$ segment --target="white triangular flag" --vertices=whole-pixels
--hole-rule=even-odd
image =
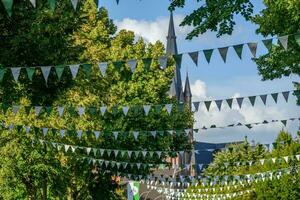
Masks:
[[[156,131],[150,131],[151,135],[155,138],[157,133]]]
[[[76,11],[77,5],[79,0],[71,0],[72,5],[75,11]]]
[[[38,116],[39,116],[42,108],[42,106],[35,106],[35,115]]]
[[[100,135],[100,131],[94,131],[94,134],[97,141]]]
[[[57,109],[58,112],[60,117],[62,117],[64,112],[64,107],[62,106],[58,106]]]
[[[14,79],[17,83],[20,73],[21,67],[13,67],[11,68],[10,68]]]
[[[105,75],[106,77],[106,72],[108,64],[107,62],[103,62],[98,64],[99,69],[104,77]]]
[[[113,133],[115,141],[116,140],[118,139],[118,135],[119,133],[115,131]]]
[[[75,152],[76,148],[76,146],[70,146],[73,153]]]
[[[62,129],[61,131],[60,129],[60,136],[63,137],[64,137],[65,132],[66,131]]]
[[[133,60],[128,60],[127,63],[129,66],[132,73],[134,73],[137,65],[137,60],[135,59],[131,59]]]
[[[264,159],[260,159],[261,166],[262,165],[263,165],[265,160]]]
[[[107,109],[107,107],[100,107],[100,110],[103,117]]]
[[[83,131],[81,130],[77,130],[77,136],[80,140],[81,139]]]
[[[83,107],[78,107],[78,113],[80,117],[85,113],[85,108]]]
[[[69,66],[72,76],[73,79],[76,78],[76,77],[78,73],[79,67],[81,65],[77,64],[74,64],[76,65],[69,65]]]
[[[173,104],[166,104],[165,107],[169,115],[170,115],[170,112],[171,114]]]
[[[143,106],[145,114],[147,117],[151,108],[151,105],[145,105]]]
[[[29,133],[31,129],[31,127],[30,126],[26,126],[25,128],[26,134],[30,134]]]
[[[288,163],[289,156],[285,156],[283,157],[286,163]]]
[[[40,67],[44,78],[46,83],[47,83],[50,72],[52,67],[50,66],[42,66],[44,67]]]
[[[44,137],[47,135],[48,129],[49,128],[43,127],[42,130]]]
[[[89,155],[92,149],[89,147],[87,147],[86,150],[87,155]]]
[[[127,106],[123,106],[125,107],[122,107],[123,112],[125,116],[127,116],[129,109],[129,107]]]
[[[36,0],[30,0],[30,1],[34,8],[36,7]]]
[[[65,151],[66,152],[68,152],[68,150],[70,146],[71,145],[64,145]]]
[[[278,39],[281,44],[284,48],[286,51],[288,48],[288,35],[284,36],[278,37]]]
[[[139,135],[139,132],[138,131],[134,131],[133,134],[135,140],[137,140]]]
[[[163,69],[165,69],[167,66],[167,58],[168,60],[167,56],[161,56],[163,57],[159,57],[158,60],[160,64],[160,68]]]
[[[14,115],[16,115],[18,112],[20,108],[20,106],[13,106],[12,110]]]

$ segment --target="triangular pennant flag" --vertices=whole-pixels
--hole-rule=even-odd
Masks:
[[[247,43],[247,44],[249,48],[251,53],[252,53],[253,57],[256,57],[257,45],[257,43],[255,42],[251,43]]]
[[[200,102],[193,102],[194,108],[195,106],[195,111],[198,111],[199,109]]]
[[[215,102],[220,112],[222,104],[223,100],[215,100]]]
[[[277,103],[278,97],[278,93],[272,93],[271,95],[275,103]]]
[[[268,39],[262,40],[262,41],[266,48],[270,51],[272,47],[272,43],[273,39],[271,38],[272,39]]]
[[[118,135],[119,133],[115,131],[113,133],[115,141],[116,140],[118,139]]]
[[[265,160],[264,159],[260,159],[261,166],[262,165],[263,165]]]
[[[96,139],[97,141],[100,135],[100,131],[93,131]]]
[[[4,77],[5,71],[6,73],[6,68],[0,68],[0,82],[2,82]]]
[[[100,107],[100,110],[103,117],[105,113],[106,113],[107,107]]]
[[[288,163],[289,157],[290,156],[285,156],[283,157],[286,163]]]
[[[73,153],[75,153],[76,147],[77,146],[70,146]]]
[[[35,67],[27,67],[26,69],[27,75],[30,81],[32,81],[33,76],[35,72]]]
[[[226,61],[228,49],[228,47],[221,47],[223,48],[218,48],[220,54],[225,64]]]
[[[35,115],[38,116],[39,116],[42,109],[42,106],[35,106]]]
[[[252,129],[252,125],[250,124],[245,124],[245,125],[248,129]]]
[[[147,72],[149,70],[152,62],[152,58],[144,58],[146,59],[142,59],[144,66],[144,68]]]
[[[134,130],[133,135],[135,140],[137,140],[139,135],[139,132],[135,131]]]
[[[75,11],[76,11],[77,5],[79,0],[71,0],[72,5]]]
[[[90,77],[92,69],[92,65],[90,64],[84,63],[86,64],[82,64],[83,69],[87,77]]]
[[[282,92],[282,94],[286,102],[288,102],[288,98],[289,98],[290,91],[285,91],[287,92]]]
[[[43,126],[42,130],[44,137],[46,136],[48,132],[48,128],[44,127]]]
[[[248,97],[248,98],[252,106],[256,105],[255,104],[256,96],[252,96]]]
[[[168,114],[170,115],[171,113],[173,104],[166,104],[165,107],[166,109]]]
[[[60,137],[63,138],[65,134],[65,130],[61,129],[63,130],[58,131],[60,132]]]
[[[137,60],[135,59],[131,59],[133,60],[128,60],[127,63],[129,66],[132,73],[134,73],[137,65]]]
[[[4,6],[4,7],[6,10],[9,16],[13,15],[12,14],[13,0],[2,0],[2,2]]]
[[[29,133],[31,129],[31,127],[30,126],[26,126],[25,129],[26,134],[30,134]]]
[[[210,63],[211,57],[214,49],[209,49],[207,50],[203,50],[203,52],[208,63]]]
[[[82,137],[83,131],[81,130],[77,130],[77,136],[80,140]]]
[[[278,37],[278,40],[286,51],[288,48],[288,35],[287,35],[285,36]]]
[[[11,68],[10,68],[14,79],[17,83],[20,73],[21,67],[13,67]]]
[[[78,107],[78,113],[80,117],[85,113],[85,107]]]
[[[296,155],[296,158],[299,162],[300,158],[300,155]]]
[[[226,99],[226,101],[230,109],[232,108],[233,99]]]
[[[182,55],[184,54],[176,54],[178,55],[173,55],[173,56],[178,67],[181,68],[182,59]]]
[[[59,116],[62,117],[64,112],[64,107],[62,106],[58,106],[57,109]]]
[[[276,163],[276,158],[272,158],[272,162],[275,163]]]
[[[285,127],[287,124],[287,120],[281,120],[282,123]]]
[[[66,152],[68,152],[68,150],[70,146],[71,145],[64,145],[65,151]]]
[[[244,44],[237,44],[239,45],[234,45],[233,47],[236,53],[241,60],[242,58],[242,53]]]
[[[89,155],[92,149],[89,147],[87,147],[86,150],[87,155]]]
[[[119,4],[119,0],[116,0],[116,3]]]
[[[78,73],[79,67],[81,65],[77,64],[74,64],[76,65],[69,65],[69,66],[72,76],[73,79],[76,78],[76,77]]]
[[[242,106],[242,105],[244,98],[242,97],[238,97],[240,98],[236,98],[239,108],[243,107]]]
[[[129,109],[129,107],[127,106],[123,106],[125,107],[122,107],[123,112],[125,116],[127,116]]]
[[[144,105],[143,108],[146,116],[148,116],[149,112],[151,108],[151,105]]]
[[[212,101],[204,101],[207,111],[209,111],[210,107]]]
[[[294,36],[296,41],[299,46],[300,46],[300,34],[297,34]]]
[[[13,106],[12,109],[13,114],[16,115],[20,108],[20,106]]]
[[[106,76],[106,72],[108,64],[107,62],[102,62],[98,64],[99,70],[100,70],[102,75],[105,76]]]
[[[150,131],[151,135],[155,138],[157,133],[156,131]]]
[[[161,56],[163,57],[159,57],[158,59],[160,66],[161,69],[165,69],[167,66],[168,57],[166,56]]]
[[[41,69],[41,70],[46,83],[47,85],[48,78],[52,67],[50,66],[44,66],[39,68]]]
[[[267,95],[260,95],[260,97],[262,101],[264,104],[265,105],[266,105],[267,97]]]
[[[198,56],[199,52],[197,51],[193,52],[188,53],[191,58],[197,67],[198,65]]]
[[[56,2],[56,0],[47,0],[48,2],[49,7],[53,12],[55,10]]]
[[[59,82],[61,79],[62,75],[64,71],[64,66],[62,65],[58,65],[60,66],[55,66],[54,68],[57,75]]]

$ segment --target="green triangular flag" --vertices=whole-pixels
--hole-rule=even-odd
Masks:
[[[239,45],[234,45],[233,47],[236,53],[241,60],[242,58],[242,53],[244,44],[237,44]]]
[[[203,50],[203,52],[208,63],[210,63],[211,57],[214,49],[209,49],[207,50]]]
[[[213,102],[211,101],[206,101],[204,102],[207,109],[207,111],[209,111],[211,103]]]
[[[25,106],[25,111],[26,115],[29,115],[30,114],[31,106]]]
[[[2,2],[9,16],[13,15],[12,14],[13,0],[2,0]]]
[[[62,65],[57,66],[53,67],[55,68],[55,71],[57,75],[59,81],[60,81],[64,70],[64,66]]]
[[[120,61],[116,61],[118,62],[113,62],[114,67],[119,71],[120,71],[122,66],[123,66],[124,62]]]
[[[225,64],[226,62],[227,55],[228,49],[228,47],[221,47],[223,48],[218,48],[220,54],[224,62]]]
[[[232,98],[230,99],[226,99],[226,101],[228,105],[230,108],[231,110],[232,106],[233,100]]]
[[[175,61],[177,65],[177,67],[178,65],[180,69],[181,67],[182,59],[182,55],[184,54],[177,54],[179,55],[175,55],[173,56]]]
[[[300,34],[296,34],[295,37],[295,39],[298,45],[300,46]]]
[[[256,96],[251,96],[247,98],[249,99],[252,106],[256,105],[255,104]]]
[[[113,106],[112,109],[113,116],[114,114],[115,116],[118,112],[118,107],[117,106]]]
[[[146,58],[144,59],[143,60],[144,68],[147,72],[149,70],[151,65],[152,59],[153,58]]]
[[[90,64],[82,64],[83,69],[87,77],[90,77],[92,69],[92,65]]]
[[[48,116],[51,114],[52,110],[52,106],[46,106],[45,109]]]
[[[5,71],[6,73],[6,68],[0,68],[0,82],[2,82],[4,77]]]
[[[47,0],[48,2],[49,7],[53,12],[55,10],[56,2],[56,0]]]
[[[255,42],[251,42],[246,44],[248,45],[250,51],[254,58],[255,56],[256,58],[257,44],[256,42]]]
[[[270,38],[272,39],[268,39],[262,40],[262,41],[266,48],[270,51],[272,47],[272,40],[274,39]]]
[[[30,81],[32,81],[33,76],[35,72],[35,67],[27,67],[26,69],[27,75]]]
[[[97,112],[97,111],[96,107],[89,107],[89,112],[93,117]]]
[[[6,114],[7,111],[9,107],[10,106],[4,103],[3,105],[2,103],[2,109],[4,114]]]

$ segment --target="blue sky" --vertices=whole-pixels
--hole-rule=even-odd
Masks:
[[[184,54],[182,66],[182,77],[185,81],[186,70],[189,72],[194,101],[200,100],[221,99],[230,97],[247,96],[284,91],[293,89],[292,81],[296,81],[300,82],[300,78],[296,76],[292,76],[272,81],[261,81],[256,65],[251,59],[251,54],[247,46],[244,46],[243,59],[239,59],[232,48],[229,49],[226,65],[222,60],[218,51],[214,51],[210,65],[205,60],[204,55],[200,52],[198,68],[196,67],[188,56]],[[118,6],[114,0],[99,0],[99,5],[107,8],[111,17],[120,29],[126,29],[134,31],[138,37],[142,37],[149,42],[160,40],[165,43],[169,14],[167,9],[169,4],[169,0],[121,0]],[[238,122],[248,123],[276,119],[283,119],[293,117],[300,117],[300,108],[296,104],[296,98],[291,95],[289,103],[285,103],[281,96],[278,104],[274,104],[270,98],[265,107],[259,100],[254,109],[247,101],[243,109],[237,109],[237,106],[232,110],[226,108],[220,112],[214,107],[211,112],[207,112],[203,107],[195,115],[196,122],[194,127],[200,127],[215,124],[220,126]],[[179,9],[174,12],[174,18],[176,27],[177,41],[179,52],[188,52],[205,49],[215,48],[243,43],[261,41],[264,38],[254,32],[257,27],[249,22],[245,22],[242,18],[236,17],[237,24],[234,33],[230,36],[216,37],[216,33],[210,32],[204,34],[190,41],[184,39],[186,35],[191,28],[187,27],[182,28],[178,26],[183,17],[192,11],[197,5],[196,1],[187,1],[188,3],[184,9]],[[251,131],[246,128],[235,128],[220,130],[205,131],[195,136],[198,141],[215,142],[225,142],[243,140],[246,135],[249,140],[264,143],[269,143],[273,141],[278,133],[282,128],[286,129],[294,135],[298,129],[299,123],[294,121],[285,128],[280,124],[271,124],[254,128]],[[263,44],[259,42],[258,47],[257,55],[261,55],[267,52]],[[258,13],[264,6],[261,1],[255,1],[255,12]]]

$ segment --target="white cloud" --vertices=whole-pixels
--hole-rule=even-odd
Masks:
[[[196,82],[195,83],[191,85],[191,93],[192,91],[194,101],[200,100],[205,98],[207,97],[206,90],[207,89],[206,86],[205,82],[204,82],[200,80],[196,80]]]
[[[164,43],[166,42],[166,38],[168,30],[169,18],[170,17],[159,17],[154,20],[139,20],[127,18],[125,18],[121,21],[115,21],[116,24],[119,30],[120,30],[124,29],[134,31],[137,37],[141,37],[147,41],[148,42],[154,43],[158,40]],[[186,34],[190,31],[190,27],[180,27],[179,25],[183,19],[185,17],[182,15],[174,15],[174,21],[175,29],[177,37],[185,37]]]

